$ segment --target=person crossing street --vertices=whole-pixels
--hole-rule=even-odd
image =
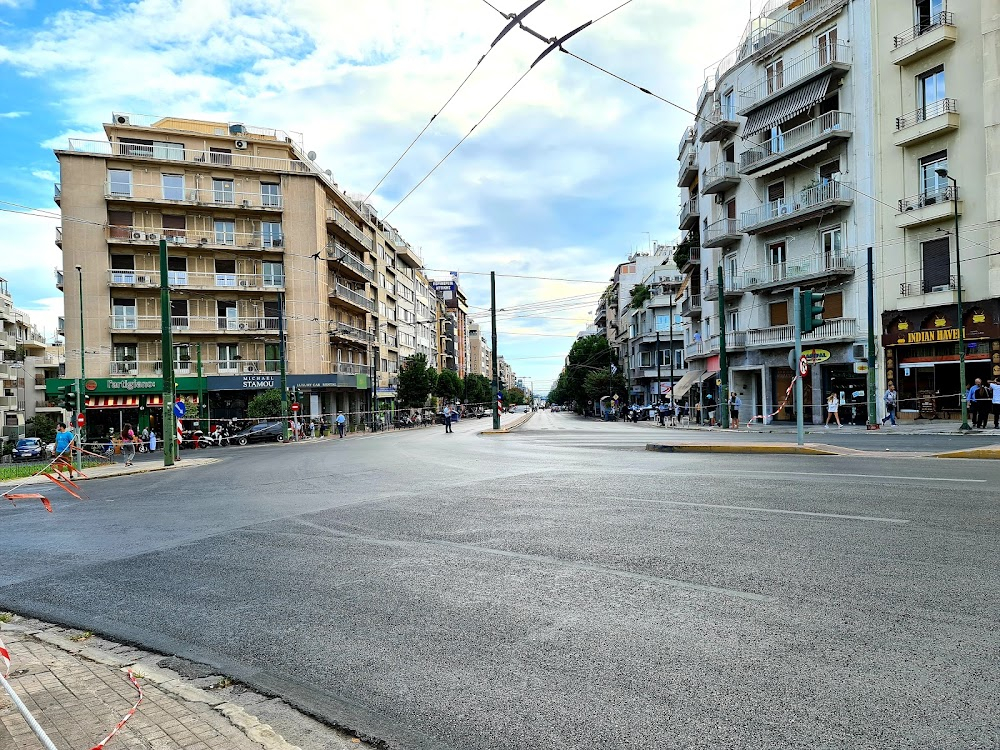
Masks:
[[[894,384],[890,383],[883,397],[886,414],[882,421],[883,426],[889,420],[892,426],[896,426],[896,412],[898,399]]]
[[[1000,375],[994,378],[994,382],[989,384],[992,394],[992,412],[994,423],[994,429],[1000,429]]]
[[[345,434],[346,422],[346,417],[342,412],[338,412],[336,420],[337,431],[340,439],[344,438]]]
[[[445,430],[446,434],[452,433],[452,411],[449,405],[445,404],[443,411],[443,414],[445,426]]]

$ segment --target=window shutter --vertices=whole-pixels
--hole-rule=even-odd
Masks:
[[[936,287],[943,286],[947,287],[950,282],[950,253],[949,238],[941,238],[922,243],[923,269],[923,290],[926,294]]]

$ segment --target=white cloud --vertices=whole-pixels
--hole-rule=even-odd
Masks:
[[[26,116],[31,113],[24,111],[10,111],[8,112],[0,112],[0,119],[14,119]],[[4,0],[0,0],[1,3]]]
[[[50,170],[32,170],[32,175],[46,182],[58,182],[59,180],[58,176]]]
[[[4,210],[0,215],[0,266],[16,307],[29,311],[33,322],[50,335],[56,330],[56,318],[62,314],[62,298],[54,295],[55,289],[53,270],[62,264],[61,250],[54,244],[55,228],[60,223],[58,219],[38,212],[12,213]]]

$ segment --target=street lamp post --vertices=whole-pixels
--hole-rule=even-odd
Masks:
[[[85,386],[86,377],[85,372],[85,338],[84,331],[82,269],[82,265],[78,264],[75,267],[78,273],[79,310],[80,320],[80,353],[81,363],[80,380],[76,387],[77,413],[84,414],[86,401],[82,391]],[[79,427],[79,446],[82,450],[77,453],[77,470],[82,472],[82,452],[86,427]]]
[[[951,182],[954,188],[952,196],[954,207],[956,264],[957,310],[957,320],[959,347],[959,363],[960,395],[962,420],[960,430],[971,430],[968,420],[968,407],[966,395],[967,382],[966,377],[966,352],[964,332],[964,318],[962,292],[961,261],[959,237],[958,188],[956,179],[950,176],[946,168],[937,168],[935,173]]]

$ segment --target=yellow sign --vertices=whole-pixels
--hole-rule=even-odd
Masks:
[[[826,349],[813,349],[802,350],[802,355],[807,361],[811,365],[827,361],[831,358],[831,353]]]
[[[906,340],[906,344],[949,342],[959,340],[959,331],[956,327],[955,329],[940,329],[916,331],[907,333]]]

